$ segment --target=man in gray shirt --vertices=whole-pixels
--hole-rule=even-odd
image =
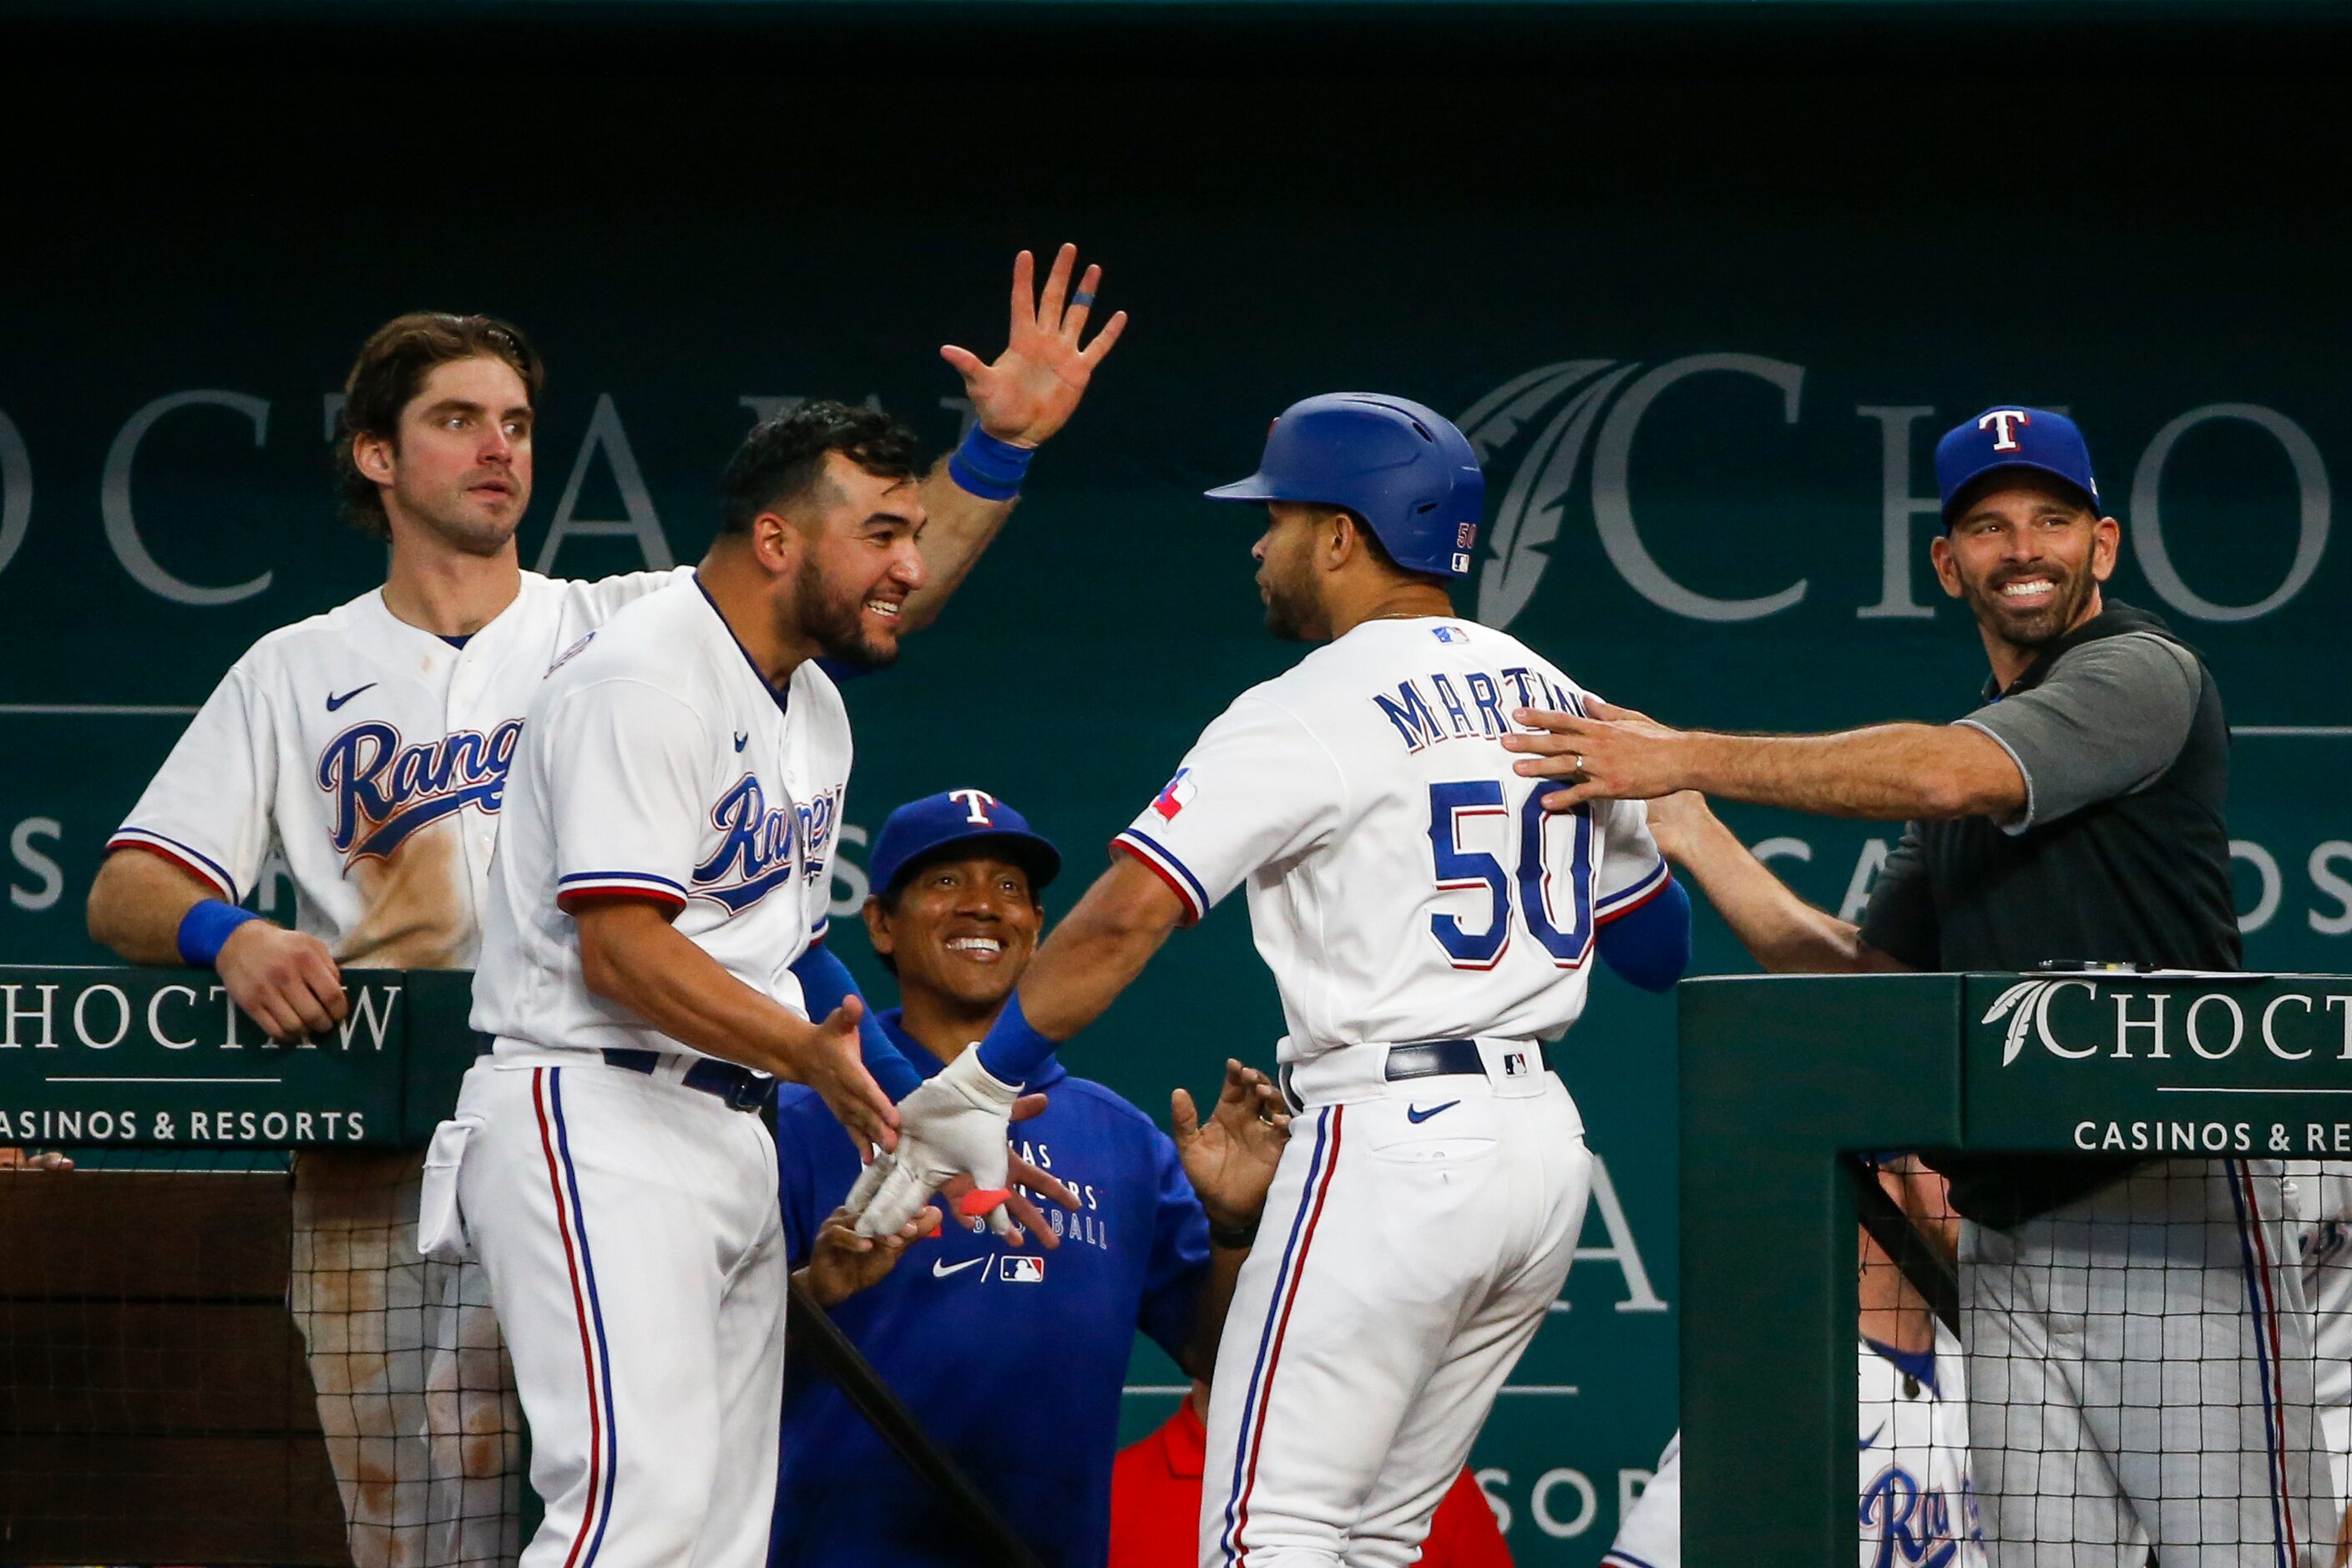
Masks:
[[[1937,450],[1946,532],[1931,547],[1939,583],[1971,609],[1992,670],[1982,707],[1950,725],[1892,724],[1816,736],[1743,736],[1675,731],[1601,704],[1589,716],[1521,710],[1543,733],[1507,737],[1522,773],[1570,781],[1546,805],[1698,791],[1828,815],[1909,822],[1856,927],[1802,902],[1691,795],[1652,806],[1660,847],[1694,877],[1759,963],[1771,971],[2028,970],[2053,959],[2234,970],[2242,958],[2229,876],[2227,725],[2211,672],[2156,617],[2103,596],[2119,546],[2119,524],[2101,513],[2087,452],[2071,420],[2042,410],[1998,406],[1948,432]],[[2288,1236],[2284,1176],[2276,1160],[2132,1162],[2090,1155],[1948,1154],[1937,1158],[1961,1216],[1963,1319],[1975,1475],[1988,1542],[2000,1568],[2116,1568],[2153,1546],[2166,1568],[2317,1564],[2333,1521],[2332,1479],[2314,1460],[2309,1321]]]

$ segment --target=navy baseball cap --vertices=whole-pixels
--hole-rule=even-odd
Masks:
[[[1024,816],[986,791],[959,787],[900,805],[888,816],[876,839],[867,867],[871,886],[877,894],[891,894],[918,864],[949,849],[998,852],[1027,869],[1033,892],[1040,890],[1058,875],[1062,857],[1049,841],[1032,831]]]
[[[1944,521],[1948,527],[1955,499],[1979,478],[2006,468],[2032,469],[2054,477],[2083,494],[2095,510],[2101,504],[2087,447],[2078,426],[2064,415],[2015,405],[1996,405],[1949,430],[1938,443],[1935,458]]]

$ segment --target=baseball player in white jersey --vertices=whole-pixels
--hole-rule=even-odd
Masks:
[[[1861,1568],[1988,1568],[1968,1466],[1969,1455],[1962,1357],[1957,1339],[1938,1323],[1932,1352],[1895,1356],[1866,1339],[1858,1345],[1857,1373],[1863,1438],[1860,1453],[1859,1546]],[[1680,1435],[1677,1431],[1661,1456],[1654,1474],[1623,1520],[1601,1568],[1682,1568]]]
[[[851,997],[812,1024],[803,986],[815,980],[852,752],[846,713],[820,658],[870,666],[895,658],[900,607],[924,580],[911,437],[877,412],[813,403],[759,426],[729,466],[721,533],[695,572],[639,600],[562,657],[531,700],[514,762],[486,913],[472,1022],[492,1040],[429,1151],[418,1230],[428,1253],[475,1252],[486,1268],[533,1437],[532,1479],[547,1514],[522,1560],[536,1568],[764,1564],[776,1472],[786,1279],[774,1147],[757,1115],[778,1077],[808,1084],[862,1141],[889,1145],[898,1114],[877,1078],[923,1103],[993,1086],[973,1069],[949,1069],[927,1086],[877,1032],[860,1054],[859,1004]],[[965,1167],[1003,1205],[1009,1157],[1001,1141]]]
[[[1245,884],[1257,947],[1276,977],[1286,1015],[1280,1076],[1298,1115],[1222,1340],[1210,1416],[1201,1550],[1206,1564],[1408,1564],[1506,1376],[1559,1294],[1581,1224],[1591,1168],[1578,1110],[1545,1053],[1581,1010],[1595,939],[1629,974],[1663,988],[1687,961],[1688,911],[1634,808],[1612,807],[1548,824],[1498,744],[1506,709],[1535,692],[1583,701],[1574,682],[1510,636],[1452,616],[1447,584],[1468,570],[1484,489],[1474,451],[1447,420],[1404,399],[1346,393],[1307,400],[1275,423],[1258,475],[1211,495],[1271,503],[1271,522],[1255,550],[1270,630],[1328,645],[1239,699],[1203,733],[1165,788],[1116,841],[1113,865],[1047,942],[977,1055],[1008,1094],[1044,1051],[1098,1016],[1171,932]],[[869,1232],[895,1226],[948,1161],[922,1168],[939,1121],[907,1108],[901,1145],[864,1217]]]
[[[230,669],[114,837],[89,901],[92,934],[131,961],[217,966],[229,995],[274,1038],[323,1034],[345,1021],[338,964],[460,968],[472,963],[505,787],[528,700],[557,655],[621,606],[683,574],[655,572],[571,584],[520,571],[512,538],[529,499],[541,363],[518,331],[486,318],[419,313],[396,319],[370,338],[349,377],[339,456],[347,513],[392,544],[387,582],[347,605],[267,636]],[[420,1156],[308,1150],[297,1162],[292,1310],[304,1331],[358,1564],[511,1561],[521,1484],[512,1391],[480,1273],[425,1264],[414,1246]],[[1038,300],[1027,253],[1015,263],[1012,341],[992,364],[950,348],[978,416],[972,435],[922,483],[928,590],[909,595],[899,618],[906,630],[926,623],[1009,513],[1027,453],[1067,421],[1124,313],[1081,353],[1076,341],[1100,270],[1089,268],[1066,312],[1074,253],[1065,247]],[[275,858],[294,884],[294,918],[285,926],[238,909]]]
[[[1857,1372],[1859,1450],[1858,1537],[1861,1568],[1988,1568],[1970,1471],[1963,1355],[1958,1342],[1866,1231],[1860,1231],[1859,1318]],[[1601,1568],[1680,1568],[1682,1560],[1680,1432],[1664,1451],[1653,1478],[1622,1523]],[[1908,1172],[1883,1173],[1881,1179],[1899,1196],[1905,1183],[1934,1182],[1910,1160]],[[1930,1217],[1934,1229],[1952,1228]]]

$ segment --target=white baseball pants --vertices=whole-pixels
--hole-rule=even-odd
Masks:
[[[1323,1096],[1301,1083],[1306,1110],[1297,1116],[1225,1324],[1211,1396],[1200,1554],[1204,1568],[1402,1568],[1415,1560],[1436,1506],[1458,1473],[1503,1382],[1540,1325],[1568,1271],[1589,1194],[1591,1166],[1580,1117],[1565,1087],[1548,1071],[1524,1072],[1533,1048],[1519,1043],[1517,1076],[1507,1076],[1497,1046],[1481,1041],[1489,1072],[1334,1085]],[[1381,1048],[1349,1047],[1378,1065]]]
[[[773,1143],[759,1120],[702,1092],[587,1059],[575,1064],[520,1066],[484,1058],[468,1071],[455,1120],[472,1123],[456,1181],[460,1208],[506,1334],[532,1444],[530,1476],[547,1512],[522,1557],[523,1568],[764,1568],[777,1468],[787,1279]]]

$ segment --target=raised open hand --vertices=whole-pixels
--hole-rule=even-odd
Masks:
[[[1201,1122],[1189,1092],[1180,1087],[1171,1093],[1171,1118],[1180,1160],[1212,1223],[1226,1226],[1246,1225],[1260,1214],[1288,1135],[1289,1113],[1277,1088],[1265,1074],[1229,1058],[1219,1099],[1207,1123]]]
[[[1093,373],[1123,332],[1129,317],[1123,310],[1114,314],[1086,346],[1079,344],[1101,277],[1100,265],[1088,265],[1073,295],[1068,289],[1078,252],[1067,243],[1058,250],[1040,296],[1035,288],[1033,254],[1024,249],[1015,258],[1011,296],[1011,322],[1007,346],[992,363],[956,345],[942,345],[940,355],[960,373],[981,426],[989,436],[1022,447],[1040,447],[1068,421],[1083,397]]]

